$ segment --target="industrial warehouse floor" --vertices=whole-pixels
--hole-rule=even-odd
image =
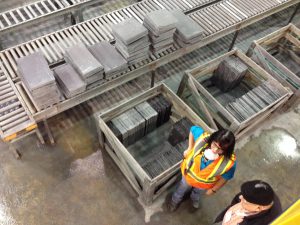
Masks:
[[[280,197],[283,207],[286,208],[299,198],[300,194],[299,182],[300,178],[300,149],[299,145],[300,135],[300,103],[296,101],[285,106],[283,110],[278,111],[263,123],[238,142],[236,152],[238,159],[238,164],[236,174],[233,180],[214,196],[202,198],[201,207],[197,212],[191,212],[190,202],[186,201],[180,207],[176,213],[167,213],[161,209],[166,195],[160,197],[152,207],[145,208],[140,204],[134,191],[123,175],[108,154],[99,148],[93,113],[112,106],[145,88],[138,79],[110,92],[48,120],[56,142],[55,146],[40,145],[34,134],[15,144],[23,156],[20,160],[16,160],[6,144],[0,142],[0,225],[7,225],[141,225],[145,224],[156,225],[202,225],[211,224],[216,215],[230,202],[242,182],[253,179],[262,179],[270,183]],[[221,54],[228,48],[232,34],[222,39],[169,64],[160,69],[158,79],[163,80],[174,90],[176,90],[184,70],[189,69]],[[289,9],[242,31],[237,41],[237,46],[246,51],[251,40],[271,32],[284,25],[293,11]],[[293,22],[299,25],[300,21],[299,11]],[[109,100],[112,95],[116,99]]]

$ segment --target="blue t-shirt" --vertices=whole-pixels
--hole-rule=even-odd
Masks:
[[[203,128],[202,128],[198,126],[192,126],[190,130],[194,138],[194,143],[204,132]],[[220,176],[226,180],[229,180],[233,178],[235,171],[237,162],[235,161],[233,166],[232,166],[230,170]],[[213,162],[213,160],[209,160],[205,162],[204,157],[201,158],[201,163],[200,167],[201,171],[203,169]]]

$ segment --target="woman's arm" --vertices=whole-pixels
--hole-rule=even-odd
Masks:
[[[190,132],[189,135],[189,143],[188,148],[184,151],[183,156],[184,154],[184,158],[188,155],[194,146],[194,138],[192,132]]]
[[[206,195],[211,195],[215,193],[227,183],[227,180],[221,177],[212,188],[207,190],[206,193]]]

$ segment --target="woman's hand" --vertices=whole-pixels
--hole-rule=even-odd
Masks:
[[[209,196],[214,194],[217,192],[211,188],[212,189],[208,189],[206,192],[206,196],[207,195]]]
[[[191,149],[187,148],[189,149],[186,149],[183,153],[183,157],[186,158],[189,153]]]

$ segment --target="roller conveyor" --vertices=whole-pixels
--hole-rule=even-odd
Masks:
[[[16,138],[22,134],[32,130],[36,128],[36,125],[31,115],[26,108],[16,90],[10,79],[6,75],[2,68],[0,63],[0,134],[1,138],[5,141],[9,141]]]
[[[16,67],[16,59],[37,51],[41,50],[44,54],[49,64],[54,64],[63,60],[64,49],[82,42],[87,45],[91,45],[105,40],[108,41],[113,41],[113,36],[111,33],[111,25],[119,22],[129,17],[134,17],[141,22],[145,13],[168,6],[168,9],[174,8],[174,5],[170,6],[170,4],[161,4],[158,0],[154,1],[147,0],[104,15],[74,26],[52,33],[17,46],[5,50],[0,53],[0,58],[13,80],[17,78]],[[253,1],[247,0],[243,1],[226,1],[222,1],[217,3],[203,9],[190,14],[191,18],[200,24],[204,28],[206,37],[237,25],[242,22],[272,9],[278,7],[291,3],[295,4],[297,1],[285,0],[280,3],[276,0],[272,0],[263,3],[259,0],[254,0],[256,6],[253,11],[247,10],[247,17],[243,10],[246,11],[246,8],[242,8],[243,5],[253,5]],[[257,11],[258,7],[260,8],[260,12]]]
[[[187,0],[183,1],[179,0],[174,1],[166,0],[145,0],[143,1],[132,5],[112,12],[71,27],[55,32],[8,49],[3,51],[0,57],[4,64],[8,66],[7,69],[13,80],[17,77],[16,72],[16,59],[37,51],[41,50],[44,54],[49,64],[53,64],[63,60],[64,49],[75,45],[80,42],[81,42],[87,45],[92,45],[101,41],[113,41],[113,36],[111,32],[111,25],[118,23],[132,16],[142,23],[145,14],[151,11],[164,8],[169,9],[181,8],[184,12],[217,0]]]
[[[24,25],[28,25],[53,17],[70,12],[72,12],[83,7],[94,4],[98,2],[102,2],[104,0],[42,0],[29,4],[16,8],[5,11],[0,13],[0,34],[11,32],[16,29]],[[149,2],[149,4],[146,4],[147,8],[150,9],[154,6],[152,4],[162,7],[170,9],[174,8],[178,8],[184,11],[190,10],[195,8],[200,5],[205,4],[212,0],[175,0],[177,1],[169,0],[154,0]],[[140,6],[138,4],[131,7],[139,10]],[[113,17],[110,15],[107,16],[113,18],[118,21],[120,19],[117,17]],[[143,14],[143,9],[141,9],[141,14]],[[117,14],[119,17],[120,15],[118,12]]]
[[[20,7],[5,11],[0,13],[0,34],[10,32],[21,26],[30,24],[38,22],[47,18],[57,16],[61,14],[65,14],[71,11],[73,11],[83,6],[91,5],[100,0],[43,0],[37,1]]]
[[[189,16],[201,26],[205,32],[205,36],[203,40],[197,43],[182,49],[174,43],[173,47],[159,54],[153,55],[148,59],[129,67],[122,75],[97,86],[89,87],[85,93],[70,99],[61,102],[47,109],[40,111],[33,107],[28,98],[25,101],[35,121],[39,121],[53,116],[75,106],[119,85],[135,78],[141,75],[182,56],[213,41],[281,10],[282,10],[299,2],[296,0],[270,0],[262,2],[258,0],[244,0],[242,1],[224,0],[191,13]],[[44,54],[49,64],[54,64],[63,60],[62,56],[65,48],[72,46],[80,42],[90,45],[106,40],[113,41],[113,37],[111,33],[111,25],[119,22],[129,17],[134,17],[141,22],[144,14],[153,10],[165,8],[171,9],[175,5],[170,5],[172,1],[153,1],[147,0],[104,15],[85,22],[44,36],[6,50],[0,53],[0,58],[6,70],[20,92],[22,98],[26,98],[26,92],[16,73],[16,67],[15,60],[25,55],[41,50]],[[182,5],[185,2],[196,2],[194,1],[180,1]],[[252,10],[246,8],[255,5]]]

